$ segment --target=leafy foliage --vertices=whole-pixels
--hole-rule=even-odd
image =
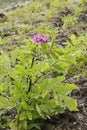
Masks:
[[[21,128],[25,130],[34,127],[40,128],[39,127],[38,125],[34,125],[39,118],[45,119],[48,118],[55,113],[61,113],[67,108],[71,111],[77,111],[77,105],[76,101],[68,96],[72,91],[73,89],[77,89],[76,85],[62,83],[69,68],[75,61],[77,56],[79,55],[79,51],[78,53],[77,50],[75,50],[74,46],[68,46],[64,49],[65,48],[57,48],[55,44],[54,45],[54,40],[52,40],[52,43],[40,45],[38,45],[30,40],[23,40],[25,44],[21,47],[13,51],[8,55],[7,53],[5,54],[2,53],[0,56],[1,61],[0,59],[1,80],[0,78],[1,85],[0,94],[1,92],[0,108],[5,108],[5,110],[9,109],[13,107],[17,110],[17,114],[15,122],[15,128],[16,126],[20,130]],[[56,76],[54,77],[53,73],[56,73]],[[78,55],[75,55],[76,52]]]

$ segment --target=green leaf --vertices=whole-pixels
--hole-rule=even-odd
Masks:
[[[4,89],[2,85],[1,84],[0,87],[0,94]]]
[[[79,88],[75,85],[73,84],[64,84],[66,85],[61,85],[56,87],[55,90],[60,94],[66,94],[66,95],[72,92],[72,90]]]
[[[22,112],[19,116],[19,120],[25,120],[27,116],[26,117],[26,112]]]
[[[27,114],[28,119],[31,120],[32,120],[32,113],[28,111]]]
[[[42,116],[41,110],[39,105],[37,103],[36,105],[36,109],[40,116]]]
[[[55,45],[56,37],[54,35],[52,38],[51,44],[51,48]]]
[[[44,113],[49,114],[49,106],[46,104],[42,104],[41,107],[41,109]]]
[[[60,95],[56,93],[54,93],[54,98],[56,105],[60,106],[61,107],[65,106],[64,105],[61,99],[61,95]]]
[[[6,109],[10,108],[9,109],[13,107],[12,102],[10,101],[5,97],[0,96],[0,109],[5,108]]]
[[[63,99],[66,106],[70,111],[78,111],[77,106],[77,102],[72,98],[68,96],[64,96]]]
[[[27,130],[28,129],[27,126],[27,121],[26,120],[22,120],[18,125],[17,129],[20,130]]]
[[[55,87],[60,85],[61,83],[65,78],[64,76],[59,76],[57,77],[49,80],[48,78],[49,82],[50,88],[53,88],[54,90]]]
[[[30,130],[34,128],[39,129],[37,130],[41,130],[40,124],[35,123],[31,123],[30,125],[29,123],[28,129]]]

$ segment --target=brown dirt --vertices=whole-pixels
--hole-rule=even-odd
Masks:
[[[65,42],[70,40],[69,37],[73,34],[77,37],[80,35],[78,34],[82,32],[86,33],[87,29],[87,8],[85,7],[84,6],[84,11],[80,14],[82,15],[79,15],[77,19],[77,23],[75,27],[71,28],[73,27],[69,28],[71,27],[67,27],[67,29],[65,30],[62,28],[64,23],[63,21],[63,17],[70,15],[72,16],[75,14],[68,8],[66,7],[62,10],[64,11],[59,12],[55,17],[50,20],[51,23],[53,27],[55,27],[58,31],[58,33],[56,39],[56,43],[59,45],[65,46]]]

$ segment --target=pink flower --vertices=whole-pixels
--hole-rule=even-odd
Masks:
[[[39,44],[44,44],[50,41],[48,37],[44,35],[34,35],[33,40],[35,42]]]

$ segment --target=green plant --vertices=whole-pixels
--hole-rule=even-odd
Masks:
[[[65,16],[63,19],[64,24],[63,25],[64,30],[65,29],[69,27],[70,28],[74,27],[77,23],[77,17],[76,16],[68,15],[69,16]]]
[[[17,112],[16,119],[12,121],[14,122],[9,124],[12,129],[25,130],[31,129],[35,127],[36,129],[40,129],[40,125],[38,121],[38,119],[43,119],[50,118],[50,116],[56,113],[62,113],[67,108],[71,111],[77,111],[77,104],[75,100],[69,96],[73,89],[77,89],[77,87],[73,84],[64,84],[62,81],[64,80],[70,66],[76,62],[76,58],[79,54],[79,53],[75,48],[75,47],[71,45],[67,45],[67,47],[65,48],[57,48],[55,44],[55,38],[53,38],[51,43],[48,44],[38,45],[30,40],[29,39],[25,39],[23,40],[24,44],[15,50],[11,52],[10,53],[9,55],[6,53],[0,55],[0,71],[1,69],[0,76],[0,83],[1,81],[0,90],[0,105],[1,113],[4,113],[2,112],[11,108],[15,108]]]
[[[72,76],[76,75],[74,76],[79,76],[83,75],[86,76],[87,74],[86,70],[87,66],[87,57],[86,59],[87,55],[87,51],[86,53],[87,47],[87,41],[86,43],[87,39],[87,34],[82,35],[80,34],[82,36],[76,37],[73,33],[70,38],[71,40],[71,44],[73,44],[78,51],[81,50],[81,52],[79,56],[78,58],[77,56],[76,63],[72,66],[71,66],[69,70],[69,74],[74,75]]]

